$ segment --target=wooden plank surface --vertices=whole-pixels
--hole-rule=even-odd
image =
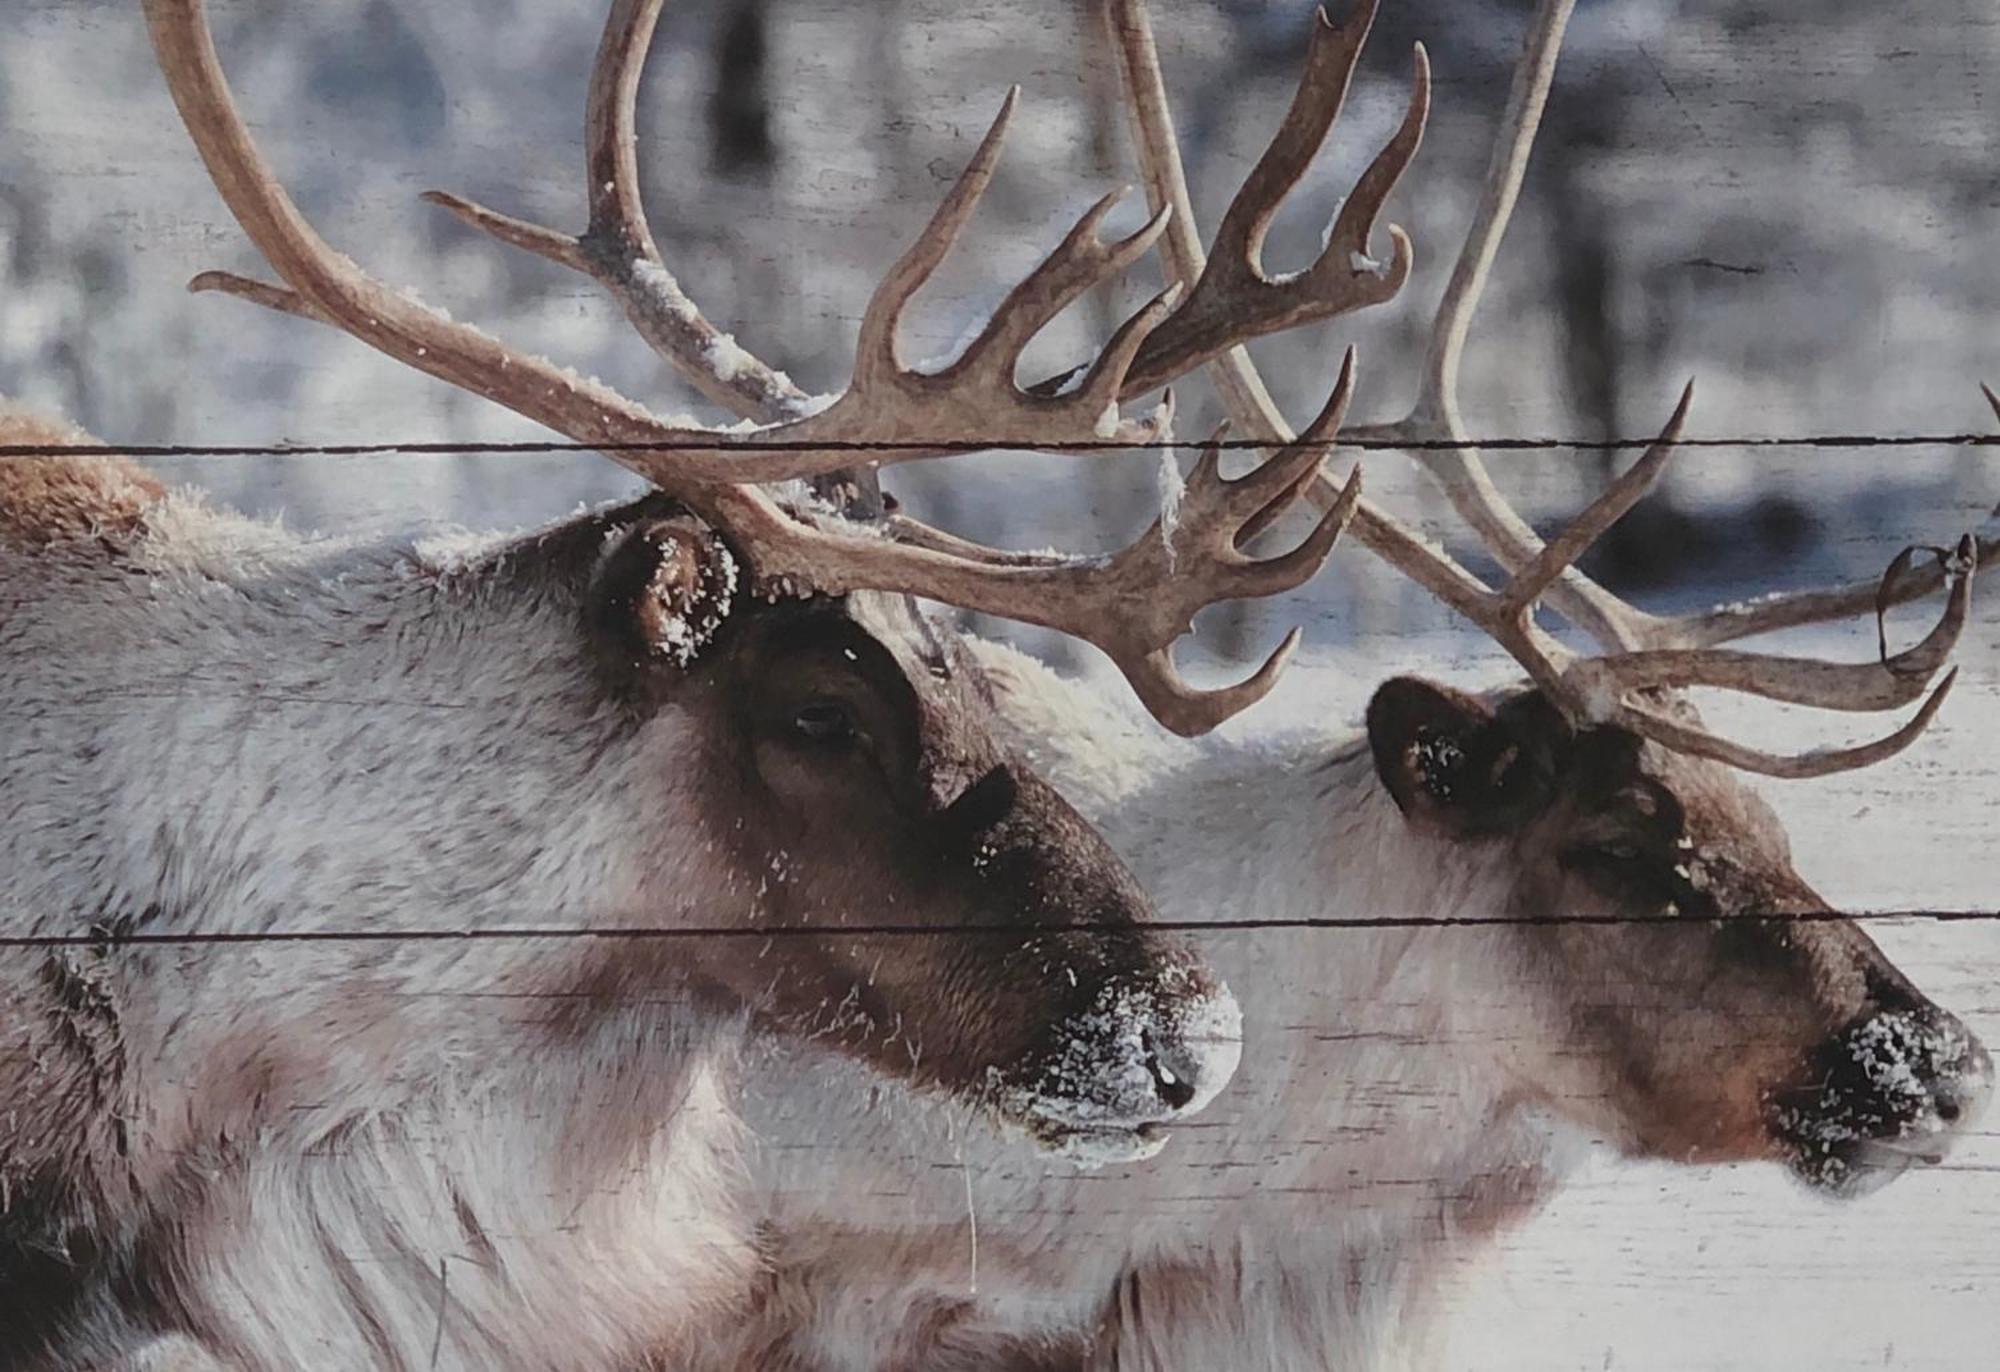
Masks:
[[[1480,435],[1601,438],[1656,429],[1686,375],[1700,378],[1697,436],[1956,435],[1994,428],[1976,383],[1999,377],[2000,18],[1972,0],[1900,8],[1618,0],[1580,15],[1525,204],[1482,315],[1466,379],[1467,420]],[[911,356],[944,354],[1104,185],[1135,179],[1122,131],[1100,105],[1113,73],[1076,4],[860,0],[769,6],[771,165],[719,173],[707,113],[727,4],[714,0],[672,14],[642,100],[646,179],[664,249],[712,317],[818,392],[841,386],[866,292],[965,159],[1009,82],[1027,102],[995,194],[909,330]],[[320,330],[180,289],[196,270],[254,263],[189,150],[130,7],[16,0],[0,19],[0,392],[65,412],[111,439],[161,445],[499,441],[544,435]],[[1811,1197],[1770,1167],[1689,1168],[1597,1158],[1452,1291],[1435,1367],[1495,1369],[1951,1369],[1987,1366],[2000,1336],[2000,1134],[1990,1122],[1940,1165],[1848,1206]],[[216,20],[253,123],[330,239],[454,312],[668,409],[695,407],[585,281],[472,238],[415,199],[436,186],[563,225],[581,222],[579,114],[600,8],[582,0],[490,10],[457,0],[215,1]],[[1991,448],[1942,443],[1692,450],[1667,487],[1687,525],[1666,534],[1666,579],[1634,594],[1664,607],[1880,569],[1906,542],[1944,542],[1985,520],[2000,490]],[[1390,213],[1416,240],[1420,272],[1394,306],[1259,351],[1290,414],[1309,414],[1345,341],[1363,347],[1362,416],[1397,414],[1409,396],[1420,331],[1470,204],[1522,7],[1394,0],[1339,135],[1273,235],[1274,266],[1308,257],[1327,214],[1399,114],[1411,38],[1425,40],[1437,69],[1436,122]],[[1960,655],[1965,679],[1928,740],[1887,766],[1823,782],[1759,784],[1788,829],[1799,870],[1839,906],[1861,910],[2000,909],[1991,840],[2000,814],[2000,615],[1983,607]],[[632,485],[592,455],[162,458],[162,472],[312,528],[529,525]],[[1236,738],[1356,723],[1375,683],[1413,669],[1468,685],[1504,678],[1504,658],[1351,549],[1306,590],[1206,624],[1214,662],[1245,656],[1287,622],[1307,624],[1308,658]],[[1158,1],[1154,12],[1195,159],[1197,203],[1210,226],[1289,95],[1297,46],[1270,6]],[[891,482],[919,510],[973,536],[1031,546],[1105,544],[1140,527],[1158,496],[1155,459],[960,458]],[[2000,923],[1909,920],[1868,926],[1908,977],[1990,1043],[2000,1043]],[[1591,453],[1499,454],[1507,487],[1538,517],[1576,506],[1603,471]],[[1070,361],[1153,287],[1147,273],[1117,297],[1075,309],[1030,354],[1036,369]],[[1443,535],[1453,527],[1399,456],[1369,458],[1370,491]],[[1827,738],[1824,718],[1718,701],[1711,719],[1798,747]],[[1286,1154],[1312,1146],[1224,1100],[1204,1127]],[[1218,934],[1282,978],[1294,940],[1341,940],[1330,930]],[[1252,1046],[1289,1064],[1367,1016],[1334,1006],[1287,1041]],[[1197,1143],[1157,1160],[1186,1194],[1213,1183]],[[1797,545],[1762,563],[1744,545],[1796,517]],[[1187,387],[1181,433],[1198,434],[1218,414],[1211,396]],[[1824,643],[1866,657],[1864,627]]]

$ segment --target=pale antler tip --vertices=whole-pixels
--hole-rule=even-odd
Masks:
[[[1159,716],[1168,729],[1184,737],[1196,737],[1207,733],[1263,700],[1275,686],[1302,640],[1302,631],[1294,626],[1279,645],[1251,676],[1233,685],[1210,691],[1196,691],[1184,686],[1177,677],[1172,678],[1172,685],[1177,688],[1171,717]]]
[[[1317,445],[1332,438],[1344,421],[1354,387],[1357,350],[1351,343],[1344,351],[1340,368],[1333,388],[1321,411],[1299,437],[1301,441],[1309,445]]]
[[[1357,460],[1341,490],[1334,507],[1346,517],[1350,517],[1357,507],[1364,490],[1363,463]]]
[[[1911,719],[1908,724],[1884,741],[1880,760],[1905,749],[1926,731],[1952,691],[1959,674],[1959,667],[1953,666]]]
[[[1695,394],[1696,386],[1695,379],[1691,377],[1685,384],[1680,394],[1675,408],[1660,436],[1660,441],[1671,443],[1679,438],[1690,413]]]
[[[1004,134],[1020,105],[1023,93],[1021,85],[1017,83],[1010,85],[1005,94],[987,135],[989,139]]]
[[[1269,671],[1273,678],[1284,670],[1302,643],[1303,632],[1301,627],[1295,625],[1288,630],[1278,646],[1266,661],[1265,670]]]

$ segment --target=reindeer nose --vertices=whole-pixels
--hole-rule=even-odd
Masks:
[[[1239,1062],[1242,1045],[1241,1013],[1232,995],[1221,984],[1184,975],[1167,978],[1168,984],[1113,986],[1057,1030],[1051,1059],[1014,1093],[1012,1102],[1046,1146],[1091,1166],[1149,1156],[1167,1141],[1166,1127],[1206,1106],[1227,1085]]]
[[[1148,1032],[1144,1040],[1146,1066],[1157,1100],[1175,1115],[1195,1113],[1211,1102],[1233,1076],[1242,1055],[1242,1021],[1240,1008],[1227,987],[1217,984],[1213,990],[1183,1009],[1165,1026]]]
[[[1854,1123],[1875,1138],[1937,1136],[1965,1129],[1981,1114],[1993,1092],[1994,1070],[1988,1051],[1960,1020],[1935,1006],[1927,1003],[1884,1010],[1858,1023],[1839,1040],[1830,1087],[1841,1088]]]
[[[1153,1080],[1155,1095],[1171,1110],[1180,1111],[1195,1099],[1198,1091],[1193,1079],[1200,1069],[1198,1065],[1191,1065],[1184,1054],[1163,1055],[1148,1035],[1146,1067]],[[1174,1058],[1180,1059],[1177,1071]]]
[[[1939,1120],[1949,1127],[1969,1127],[1982,1115],[1992,1096],[1994,1085],[1994,1070],[1991,1056],[1980,1041],[1960,1026],[1964,1047],[1955,1061],[1940,1065],[1933,1085],[1934,1107]]]

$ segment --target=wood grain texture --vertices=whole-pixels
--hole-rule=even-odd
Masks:
[[[1694,434],[1981,432],[1992,425],[1975,383],[1999,377],[2000,21],[1984,3],[1683,6],[1634,2],[1586,7],[1560,74],[1547,137],[1474,340],[1464,394],[1478,432],[1598,438],[1656,427],[1688,373],[1701,379]],[[1096,193],[1133,175],[1080,6],[1055,0],[855,0],[770,6],[770,167],[718,172],[709,111],[726,2],[676,8],[646,87],[644,170],[663,249],[713,318],[813,390],[839,384],[868,287],[929,211],[1012,81],[1028,102],[992,204],[913,321],[912,356],[943,354]],[[544,436],[308,325],[180,291],[196,270],[253,264],[190,154],[129,8],[26,0],[0,16],[0,392],[52,406],[114,440],[153,443],[506,440]],[[1848,1207],[1809,1197],[1771,1169],[1596,1163],[1453,1294],[1439,1367],[1491,1369],[1957,1369],[1984,1365],[2000,1336],[2000,1123],[1990,1122],[1948,1161]],[[238,0],[215,10],[251,118],[330,238],[438,304],[666,409],[693,406],[588,284],[466,234],[415,198],[437,186],[558,224],[580,223],[580,104],[600,6],[581,0],[489,10],[442,0]],[[1691,450],[1624,568],[1635,599],[1667,607],[1879,569],[1907,542],[1943,543],[1986,520],[2000,489],[1991,448]],[[1306,259],[1338,194],[1399,114],[1406,41],[1423,38],[1437,68],[1437,119],[1390,212],[1414,237],[1420,265],[1404,300],[1315,339],[1258,350],[1282,402],[1303,417],[1345,342],[1362,346],[1361,416],[1399,414],[1442,264],[1426,245],[1456,240],[1501,95],[1516,7],[1394,0],[1336,143],[1279,225],[1269,256],[1279,267]],[[1958,693],[1926,742],[1891,765],[1827,782],[1761,787],[1788,826],[1801,873],[1847,908],[2000,908],[2000,590],[1978,608]],[[530,523],[629,486],[589,456],[177,460],[160,471],[312,526]],[[1218,666],[1269,640],[1271,623],[1307,622],[1309,655],[1246,732],[1358,717],[1373,684],[1406,669],[1477,684],[1507,675],[1487,647],[1351,549],[1306,591],[1206,625]],[[890,483],[929,517],[985,540],[1114,546],[1149,515],[1158,492],[1154,458],[962,458]],[[1210,225],[1288,96],[1296,46],[1254,23],[1256,7],[1159,0],[1154,10],[1196,166],[1196,204]],[[2000,922],[1869,926],[1911,980],[2000,1044]],[[1603,471],[1590,456],[1498,456],[1502,481],[1538,516],[1573,507]],[[1074,360],[1154,284],[1143,272],[1121,296],[1085,302],[1038,344],[1029,370]],[[1368,466],[1370,493],[1457,538],[1404,462],[1383,456]],[[1747,736],[1819,742],[1826,722],[1726,701],[1712,715]],[[1346,1006],[1261,1052],[1299,1058],[1358,1019]],[[1313,1145],[1232,1113],[1226,1096],[1205,1128],[1266,1135],[1274,1159]],[[1192,1190],[1212,1183],[1190,1147],[1162,1156]],[[1182,432],[1203,433],[1213,402],[1189,387]],[[1865,658],[1873,638],[1859,626],[1831,643]],[[1239,934],[1265,943],[1280,976],[1285,935]]]

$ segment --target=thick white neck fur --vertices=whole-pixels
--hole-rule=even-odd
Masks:
[[[632,854],[699,872],[698,797],[657,762],[674,754],[672,716],[622,730],[584,687],[575,604],[521,590],[467,593],[448,567],[411,549],[316,542],[176,498],[151,513],[152,534],[124,568],[0,550],[0,591],[19,587],[0,626],[4,769],[13,819],[0,828],[0,894],[10,932],[76,936],[103,925],[139,933],[463,931],[602,924],[630,900]],[[729,1202],[738,1137],[719,1067],[737,1028],[662,993],[552,1030],[571,998],[579,943],[413,941],[162,947],[96,962],[88,949],[64,956],[116,1006],[130,1155],[107,1165],[106,1193],[193,1197],[157,1220],[190,1326],[247,1367],[612,1365],[677,1328],[747,1276],[752,1255]],[[17,1004],[38,1004],[34,959],[17,959],[0,987]],[[108,1361],[124,1332],[109,1302],[91,1335]]]
[[[1060,1327],[1112,1292],[1121,1273],[1150,1261],[1204,1269],[1178,1308],[1156,1293],[1146,1334],[1160,1335],[1162,1367],[1237,1366],[1277,1369],[1385,1366],[1398,1305],[1431,1283],[1446,1235],[1472,1210],[1485,1177],[1560,1169],[1564,1150],[1538,1120],[1518,1110],[1497,1052],[1514,998],[1493,993],[1507,956],[1500,935],[1481,929],[1285,929],[1201,932],[1195,942],[1237,993],[1246,1019],[1243,1064],[1221,1098],[1147,1163],[1084,1174],[1046,1161],[953,1112],[868,1081],[862,1073],[778,1052],[753,1073],[745,1116],[759,1138],[759,1186],[781,1227],[815,1234],[833,1277],[803,1339],[826,1370],[871,1366],[885,1312],[978,1289],[997,1319]],[[977,651],[1019,745],[1132,865],[1166,921],[1235,922],[1495,912],[1505,895],[1499,854],[1474,855],[1413,832],[1379,783],[1365,740],[1348,733],[1191,745],[1167,740],[1116,697],[1067,681],[1012,650],[983,644]],[[869,1234],[845,1255],[835,1234],[850,1227]],[[1136,1346],[1120,1366],[1154,1366]],[[855,1275],[875,1266],[880,1290]]]

